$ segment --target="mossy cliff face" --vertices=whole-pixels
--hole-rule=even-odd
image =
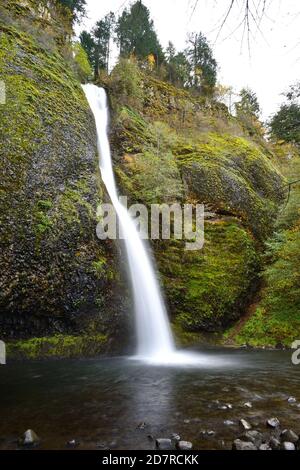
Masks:
[[[29,7],[32,15],[38,10],[32,8],[32,2],[9,2],[0,9],[0,78],[6,85],[6,103],[0,106],[1,198],[0,219],[1,234],[0,311],[1,339],[40,337],[61,333],[77,334],[84,331],[90,334],[109,333],[110,324],[116,334],[119,319],[114,322],[117,310],[113,307],[119,276],[115,261],[115,249],[112,243],[100,242],[96,236],[96,209],[103,197],[102,185],[97,168],[96,137],[94,121],[77,77],[73,74],[69,59],[64,58],[61,53],[61,42],[54,24],[53,35],[55,40],[51,47],[42,41],[42,20],[38,13],[35,28],[30,28],[32,20],[23,14]],[[51,29],[51,17],[44,12],[47,28]],[[15,11],[4,7],[11,4],[20,5]],[[118,300],[118,314],[122,310]]]
[[[279,213],[275,228],[275,233],[267,240],[262,277],[263,285],[254,305],[250,308],[249,313],[243,320],[225,333],[224,340],[226,344],[248,344],[255,347],[266,346],[274,347],[279,346],[292,347],[293,342],[300,338],[300,235],[300,213],[299,209],[300,195],[300,183],[292,185],[290,195],[286,186],[286,201]],[[276,148],[278,156],[278,165],[289,181],[298,181],[300,172],[300,162],[299,151],[289,146],[281,145]]]
[[[108,85],[113,111],[113,130],[111,138],[118,182],[122,192],[129,196],[129,203],[142,202],[149,206],[153,203],[178,203],[205,204],[206,217],[204,249],[197,251],[186,251],[184,242],[174,241],[153,242],[160,277],[162,282],[175,332],[186,344],[187,338],[186,333],[217,332],[239,318],[244,312],[258,286],[263,242],[272,231],[278,207],[282,198],[283,179],[265,142],[259,137],[254,141],[244,132],[240,123],[227,112],[223,105],[194,98],[184,91],[140,73],[134,64],[127,62],[118,66],[121,70],[115,71]],[[123,77],[125,68],[127,80]]]

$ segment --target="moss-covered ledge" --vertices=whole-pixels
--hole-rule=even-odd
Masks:
[[[80,336],[62,335],[60,334],[48,337],[40,337],[23,340],[18,340],[8,341],[6,344],[8,361],[10,359],[38,359],[61,358],[92,357],[106,353],[108,348],[109,338],[107,335],[103,334],[85,335]]]

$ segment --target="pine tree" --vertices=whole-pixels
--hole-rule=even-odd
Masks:
[[[85,51],[92,67],[95,69],[95,47],[96,45],[94,40],[91,34],[88,32],[84,30],[85,31],[82,31],[79,37],[80,39],[81,45]]]
[[[156,59],[157,64],[161,63],[164,59],[163,51],[154,28],[153,20],[151,20],[148,8],[143,4],[141,0],[137,0],[129,9],[124,10],[118,21],[116,30],[118,43],[120,48],[120,55],[123,57],[128,57],[133,55],[140,59],[144,60],[152,53]]]
[[[188,61],[183,52],[177,53],[175,48],[172,42],[169,42],[168,46],[166,50],[166,59],[167,75],[168,79],[172,84],[176,86],[183,87],[188,83],[190,75],[190,66]]]
[[[192,72],[190,79],[190,85],[196,89],[204,93],[210,93],[216,84],[217,76],[217,62],[213,56],[213,52],[205,36],[201,33],[194,33],[189,36],[188,41],[189,46],[186,50],[186,55],[190,63]]]
[[[103,19],[98,21],[95,26],[92,33],[95,43],[95,62],[94,66],[96,76],[100,69],[105,69],[107,72],[109,67],[110,51],[110,42],[113,32],[115,24],[115,17],[114,13],[110,12]]]
[[[72,14],[73,20],[73,22],[78,22],[86,13],[86,0],[57,0],[58,2],[59,3],[68,9],[69,9]]]
[[[254,117],[258,119],[258,118],[260,114],[260,107],[257,96],[253,91],[248,88],[243,88],[240,92],[240,101],[235,104],[236,110],[236,112],[238,116],[243,114],[250,117]]]
[[[95,77],[98,77],[99,70],[103,69],[108,71],[109,67],[110,53],[110,42],[113,34],[115,23],[115,18],[114,13],[110,12],[101,20],[97,22],[91,33],[84,31],[80,34],[80,38],[81,44],[88,56],[90,62],[94,70]]]

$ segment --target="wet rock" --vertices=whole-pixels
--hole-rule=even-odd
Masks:
[[[176,445],[176,447],[177,449],[182,451],[183,450],[192,450],[193,446],[191,442],[185,441],[179,441]]]
[[[282,451],[283,450],[288,450],[286,451],[292,450],[296,450],[295,444],[291,442],[283,442],[281,446]]]
[[[108,446],[106,444],[102,443],[99,443],[95,446],[98,446],[96,447],[102,450],[110,450]]]
[[[291,396],[292,397],[289,397],[287,401],[289,402],[287,403],[293,404],[297,402],[296,398]]]
[[[175,443],[179,442],[181,439],[180,435],[179,435],[175,433],[174,433],[172,434],[171,435],[171,440]]]
[[[191,420],[189,419],[185,419],[184,422],[184,424],[190,424],[191,422]]]
[[[260,445],[259,448],[260,451],[272,450],[272,449],[268,444],[264,443]]]
[[[274,450],[279,450],[281,446],[281,442],[276,437],[272,436],[269,442],[269,444],[273,451]]]
[[[77,442],[74,438],[73,440],[67,441],[66,446],[68,448],[75,448],[79,446],[80,445],[79,442]]]
[[[299,439],[299,436],[292,430],[291,430],[286,429],[282,431],[281,436],[280,436],[282,441],[290,442],[293,443],[297,443]]]
[[[233,421],[229,420],[225,420],[224,423],[226,426],[231,426],[235,424]]]
[[[211,430],[201,430],[200,433],[201,434],[204,436],[208,436],[210,437],[215,435],[215,431]]]
[[[159,438],[157,439],[156,440],[156,447],[161,450],[169,450],[173,449],[173,445],[171,439]]]
[[[242,439],[247,442],[251,442],[257,447],[258,447],[262,444],[263,440],[263,435],[259,432],[255,430],[248,430],[242,437]]]
[[[246,402],[246,404],[245,402],[243,406],[246,408],[250,408],[248,409],[252,408],[252,403],[250,402]]]
[[[146,422],[142,422],[138,424],[137,429],[141,429],[142,430],[146,428],[147,427],[147,423]]]
[[[244,419],[241,419],[239,422],[241,426],[244,430],[250,430],[252,427],[250,423]]]
[[[256,446],[251,442],[242,441],[241,439],[236,439],[233,443],[232,450],[242,450],[246,451],[251,450],[257,450]]]
[[[23,446],[34,447],[38,445],[39,445],[40,441],[39,437],[37,435],[33,430],[29,429],[24,433]]]
[[[279,427],[280,425],[280,420],[279,422],[278,418],[274,417],[269,419],[268,419],[266,423],[267,425],[268,426],[274,429]]]

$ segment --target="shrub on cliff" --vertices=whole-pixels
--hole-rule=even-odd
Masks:
[[[81,82],[85,82],[89,79],[92,78],[93,72],[87,55],[85,51],[79,42],[75,42],[73,45],[74,58],[75,66],[75,72]]]
[[[110,86],[113,97],[117,98],[118,106],[126,105],[139,108],[141,106],[141,102],[143,95],[141,73],[137,64],[133,59],[120,59],[120,60],[111,73],[110,82]]]

